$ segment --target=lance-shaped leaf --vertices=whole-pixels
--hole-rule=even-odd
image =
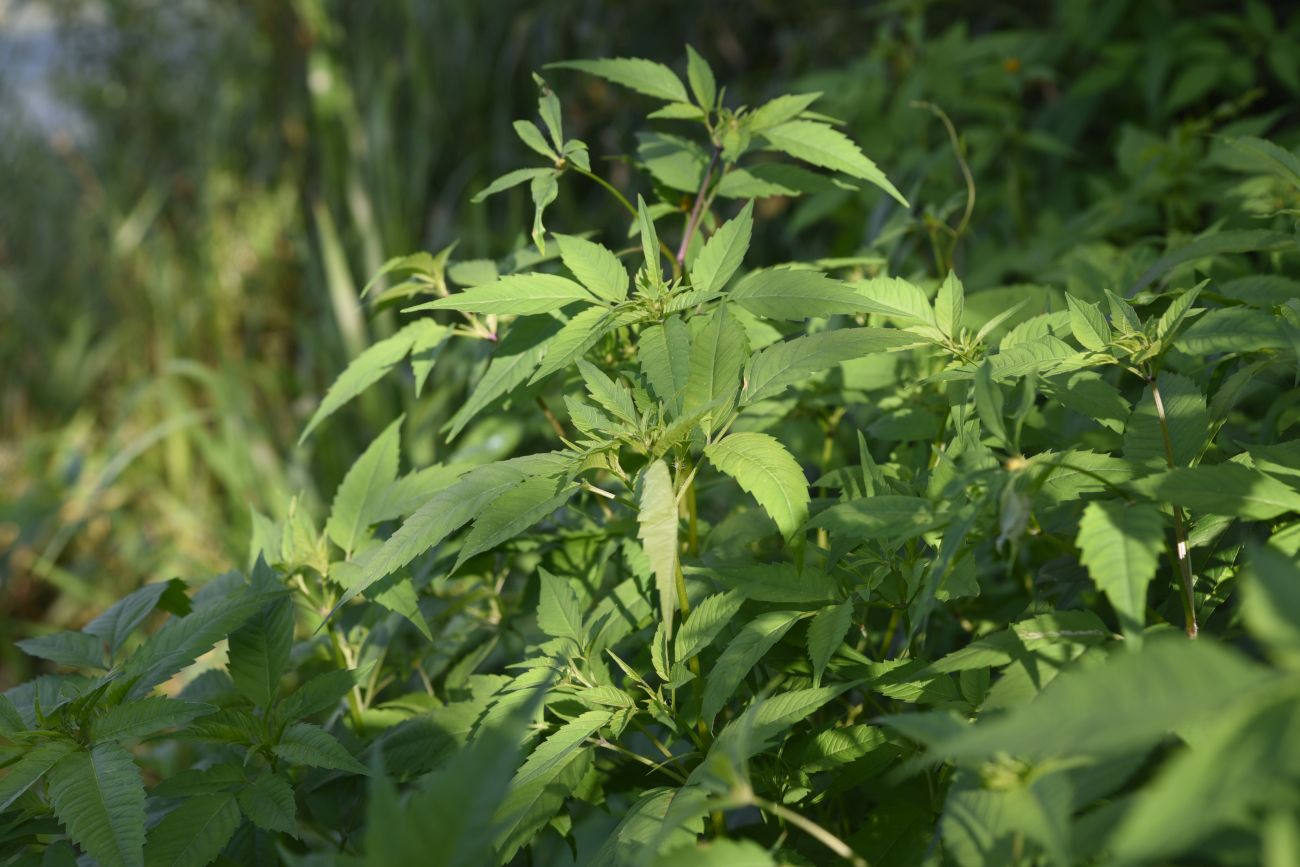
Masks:
[[[550,637],[572,639],[580,648],[586,644],[586,633],[583,626],[581,602],[569,582],[552,574],[544,569],[539,569],[540,590],[537,613],[538,625]]]
[[[492,283],[472,287],[462,292],[409,308],[405,312],[428,310],[455,310],[478,313],[527,315],[544,314],[573,303],[597,303],[598,299],[577,282],[561,276],[542,273],[503,276]]]
[[[667,634],[671,635],[673,612],[677,604],[676,577],[678,567],[678,508],[669,468],[663,460],[657,460],[643,470],[638,501],[639,536],[654,575],[659,594],[661,618]]]
[[[106,666],[103,640],[97,636],[84,632],[63,631],[44,635],[34,638],[17,641],[16,645],[29,655],[72,667],[104,669]]]
[[[652,97],[669,102],[689,102],[687,91],[679,77],[663,64],[641,58],[607,58],[594,60],[575,60],[547,64],[546,68],[572,69],[594,75]]]
[[[453,569],[457,570],[464,562],[513,538],[553,513],[567,502],[577,490],[577,485],[566,478],[538,476],[526,480],[505,490],[481,511],[467,537]]]
[[[851,602],[847,601],[824,608],[818,612],[809,625],[807,640],[808,651],[814,674],[814,686],[820,686],[823,673],[830,660],[843,641],[852,621],[853,606]]]
[[[144,854],[146,867],[204,867],[215,859],[234,835],[242,820],[234,792],[220,792],[188,798],[150,830]]]
[[[181,726],[216,710],[215,706],[203,703],[156,696],[149,697],[125,702],[113,707],[91,723],[91,737],[96,742],[142,738],[170,728]]]
[[[240,790],[237,795],[238,803],[244,814],[257,826],[268,831],[285,833],[296,836],[297,832],[295,794],[290,784],[279,774],[266,773],[254,780],[252,784]]]
[[[740,266],[751,241],[753,204],[751,200],[736,217],[722,225],[707,241],[697,257],[691,269],[691,280],[693,288],[710,293],[722,290]]]
[[[553,173],[553,168],[524,168],[511,171],[497,178],[472,198],[472,202],[479,203],[490,196],[522,184]]]
[[[1163,523],[1158,509],[1150,504],[1127,505],[1116,500],[1099,500],[1088,504],[1080,521],[1077,543],[1081,553],[1080,559],[1099,589],[1105,594],[1118,615],[1126,637],[1133,646],[1140,646],[1145,615],[1147,588],[1157,569],[1163,545]]]
[[[395,334],[370,346],[353,359],[327,391],[320,405],[300,435],[299,444],[326,418],[388,373],[418,345],[427,349],[437,344],[449,331],[447,327],[429,319],[420,319],[407,325]]]
[[[481,378],[475,384],[468,397],[445,426],[449,440],[454,439],[474,417],[497,401],[507,396],[527,381],[547,354],[551,341],[562,328],[562,323],[549,317],[529,317],[515,322],[497,347]]]
[[[1133,487],[1156,500],[1185,508],[1193,512],[1239,517],[1245,520],[1269,520],[1290,512],[1300,512],[1300,491],[1269,475],[1233,462],[1214,465],[1202,465],[1192,468],[1179,468],[1153,476],[1149,476],[1132,483]]]
[[[715,403],[720,407],[715,414],[701,423],[706,434],[712,430],[714,421],[731,408],[732,397],[741,388],[740,376],[746,359],[747,341],[743,328],[723,305],[714,310],[705,326],[696,336],[691,348],[690,369],[682,402],[682,414],[689,417],[697,410]]]
[[[732,620],[741,608],[744,597],[739,591],[710,595],[693,608],[676,636],[674,647],[674,658],[676,662],[683,663],[703,651]]]
[[[185,594],[185,584],[177,578],[167,581],[146,585],[124,597],[85,626],[83,631],[100,638],[108,647],[110,657],[116,654],[123,644],[157,606],[161,605],[169,610],[179,609],[181,613],[188,610],[189,601]]]
[[[651,325],[640,332],[637,347],[637,357],[640,367],[656,396],[667,405],[670,415],[678,414],[691,371],[691,340],[688,327],[678,316],[669,316],[660,324]]]
[[[77,750],[62,758],[48,773],[47,791],[56,816],[74,842],[103,867],[140,867],[144,864],[145,822],[145,792],[139,771],[128,750],[115,743],[101,743],[88,750]]]
[[[777,525],[786,539],[790,539],[806,520],[810,500],[806,478],[798,463],[779,441],[767,434],[752,432],[736,432],[705,448],[705,455],[720,471],[730,476],[755,498]]]
[[[295,764],[342,771],[363,775],[369,773],[364,765],[360,764],[336,738],[320,727],[306,723],[297,723],[286,729],[279,742],[272,749],[275,754]]]
[[[278,693],[279,682],[287,667],[294,634],[293,603],[288,596],[282,596],[265,605],[229,636],[229,655],[228,670],[238,692],[259,708],[269,708]]]
[[[790,269],[771,269],[750,273],[729,294],[730,298],[752,313],[765,318],[796,321],[811,318],[854,313],[867,309],[863,298],[857,292],[840,282],[814,271]]]
[[[1083,301],[1067,294],[1067,302],[1069,309],[1071,330],[1076,340],[1086,349],[1097,351],[1104,350],[1110,341],[1110,328],[1097,304]]]
[[[627,271],[614,253],[602,245],[576,236],[558,234],[554,235],[560,247],[562,261],[582,285],[598,296],[608,301],[617,302],[625,300],[628,294],[629,276]]]
[[[4,811],[62,759],[78,748],[77,743],[64,736],[58,736],[52,739],[43,740],[27,749],[17,761],[6,768],[6,773],[0,780],[0,814]]]
[[[910,208],[908,201],[894,186],[876,164],[863,154],[859,147],[845,135],[827,124],[804,120],[791,120],[763,130],[762,134],[771,148],[818,166],[841,172],[867,181],[882,189],[905,208]]]
[[[351,467],[337,490],[324,531],[332,541],[346,552],[351,553],[363,538],[368,527],[378,519],[374,517],[386,501],[389,487],[397,480],[399,456],[400,428],[404,418],[399,417],[373,441]]]
[[[1174,466],[1187,466],[1200,452],[1206,441],[1209,424],[1205,399],[1199,388],[1187,378],[1173,373],[1161,373],[1157,379],[1169,435]],[[1148,387],[1128,419],[1124,433],[1124,457],[1144,462],[1156,466],[1168,465],[1164,434],[1152,392]]]
[[[872,353],[916,345],[921,342],[913,335],[896,329],[876,328],[853,328],[818,333],[772,344],[755,353],[750,359],[745,372],[745,384],[742,402],[747,404],[775,397],[791,385],[806,381],[811,375],[845,361],[856,359]]]
[[[785,634],[799,618],[799,611],[771,611],[762,613],[742,625],[738,634],[728,645],[706,677],[702,701],[701,717],[709,723],[735,691],[744,677],[753,667]]]

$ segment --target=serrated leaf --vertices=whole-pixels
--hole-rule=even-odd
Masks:
[[[215,859],[233,836],[242,820],[234,792],[225,792],[198,796],[187,799],[150,830],[145,850],[145,867],[204,867]]]
[[[852,622],[853,605],[849,600],[838,604],[824,608],[816,614],[809,624],[807,640],[808,653],[813,667],[813,682],[815,687],[820,686],[822,677],[826,667],[837,648],[841,645]]]
[[[530,273],[504,276],[491,283],[471,287],[461,292],[423,304],[408,308],[404,312],[447,309],[479,313],[527,315],[545,314],[571,303],[597,304],[598,299],[580,284],[563,276],[541,273]]]
[[[525,168],[511,171],[504,174],[494,180],[485,188],[479,192],[470,200],[474,203],[480,203],[488,197],[543,176],[554,173],[551,168]]]
[[[829,529],[836,541],[913,538],[934,528],[936,522],[929,502],[922,498],[902,495],[879,495],[835,504],[815,516],[809,523],[809,527]]]
[[[362,540],[368,527],[379,519],[375,516],[386,499],[390,486],[396,482],[399,462],[400,430],[404,418],[399,417],[375,438],[347,472],[335,495],[325,530],[332,541],[346,552],[351,553]]]
[[[751,242],[753,219],[753,201],[747,203],[738,215],[721,226],[706,242],[696,258],[690,272],[692,286],[698,290],[709,293],[721,291],[740,266]]]
[[[275,774],[267,773],[258,777],[248,786],[238,791],[237,798],[239,806],[250,821],[264,830],[297,836],[296,805],[294,791],[284,778]]]
[[[883,276],[854,282],[847,285],[860,297],[859,309],[893,318],[905,325],[921,324],[938,328],[938,322],[925,294],[920,288],[901,278]]]
[[[1207,355],[1220,352],[1235,352],[1240,353],[1287,348],[1290,344],[1277,318],[1264,312],[1243,307],[1207,311],[1177,337],[1174,344],[1185,352],[1198,355]]]
[[[680,410],[683,395],[686,389],[691,367],[691,341],[688,326],[677,316],[669,316],[660,324],[652,325],[642,330],[638,336],[637,353],[638,364],[657,397],[666,404],[671,414],[677,414]]]
[[[1097,500],[1087,506],[1080,521],[1077,543],[1081,553],[1080,561],[1087,569],[1095,584],[1106,596],[1117,613],[1126,637],[1132,645],[1140,647],[1145,616],[1147,588],[1156,572],[1164,545],[1164,527],[1159,511],[1149,503],[1128,505],[1116,500]]]
[[[638,537],[642,543],[658,588],[661,622],[665,627],[667,636],[671,636],[673,612],[677,604],[676,575],[678,567],[678,508],[670,472],[664,460],[656,460],[643,470],[638,497]]]
[[[563,263],[580,283],[597,296],[609,301],[618,302],[625,300],[628,293],[629,277],[627,271],[614,253],[600,244],[572,235],[555,234],[555,238],[559,246]]]
[[[663,282],[662,264],[660,258],[660,245],[653,217],[643,198],[638,195],[637,204],[637,222],[639,229],[642,249],[645,265],[645,272],[652,287],[660,287]]]
[[[1249,580],[1244,584],[1241,608],[1242,616],[1252,636],[1264,642],[1274,655],[1289,659],[1293,667],[1300,658],[1300,568],[1292,557],[1280,550],[1275,544],[1255,545],[1249,549]]]
[[[163,600],[165,596],[177,596],[189,603],[184,594],[184,583],[178,579],[146,585],[124,597],[85,626],[82,631],[99,637],[108,647],[110,657],[115,655],[128,638]]]
[[[736,840],[721,838],[708,842],[688,844],[667,850],[652,862],[655,867],[776,867],[777,863],[766,849],[751,840]]]
[[[584,360],[578,360],[577,366],[592,399],[599,404],[613,416],[629,424],[636,425],[639,421],[639,416],[630,390],[620,383],[617,383],[597,367]]]
[[[547,353],[551,339],[561,330],[562,324],[551,317],[531,317],[515,322],[500,343],[481,378],[476,382],[468,397],[446,424],[449,440],[456,438],[468,423],[481,412],[525,383],[537,368]]]
[[[1070,315],[1070,327],[1075,338],[1086,350],[1103,351],[1110,342],[1110,328],[1098,305],[1077,299],[1072,295],[1067,294],[1066,298]]]
[[[865,327],[821,332],[771,344],[754,354],[746,367],[742,403],[749,404],[779,396],[788,386],[806,381],[811,375],[840,363],[878,352],[916,345],[919,341],[913,336],[901,330]]]
[[[707,62],[688,44],[687,49],[688,71],[688,81],[699,105],[707,111],[713,107],[717,94],[716,80],[712,70]]]
[[[321,422],[382,378],[410,353],[417,340],[425,345],[447,331],[446,327],[430,319],[421,319],[409,324],[390,337],[372,344],[351,361],[327,391],[319,406],[299,437],[299,446]]]
[[[539,627],[548,635],[555,638],[570,638],[582,649],[586,644],[586,634],[583,623],[581,602],[569,582],[539,568],[538,573],[540,590],[537,615]]]
[[[1183,507],[1193,512],[1236,517],[1246,520],[1270,520],[1286,513],[1300,511],[1300,492],[1273,477],[1233,462],[1178,468],[1133,482],[1134,487],[1157,501]]]
[[[51,633],[30,639],[19,640],[14,644],[28,655],[52,661],[61,665],[81,668],[106,669],[104,641],[97,636],[83,632],[62,631]]]
[[[722,472],[730,476],[755,498],[777,525],[786,539],[791,539],[806,520],[810,500],[807,481],[799,464],[780,442],[769,435],[755,432],[736,432],[704,448],[705,456]]]
[[[641,58],[608,58],[593,60],[576,60],[547,64],[546,68],[572,69],[594,75],[652,97],[669,102],[690,102],[686,89],[676,74],[662,64]]]
[[[47,792],[56,816],[72,840],[103,867],[140,867],[144,864],[145,824],[145,792],[139,770],[128,751],[116,743],[101,743],[88,750],[70,752],[49,770],[47,778]]]
[[[620,324],[618,316],[605,308],[590,307],[573,316],[548,343],[545,356],[529,380],[530,385],[555,372],[568,367],[581,357],[601,338]]]
[[[576,493],[577,485],[565,478],[537,476],[525,480],[504,490],[480,512],[466,538],[453,569],[454,572],[467,560],[508,541],[561,508]]]
[[[857,292],[840,282],[814,271],[787,269],[771,269],[753,272],[743,279],[729,294],[731,299],[747,310],[761,317],[772,319],[797,321],[809,318],[822,318],[840,314],[849,314],[866,310],[869,306]]]
[[[323,673],[312,678],[291,692],[276,708],[277,718],[287,721],[294,721],[320,713],[333,710],[359,680],[362,670],[334,670]]]
[[[868,181],[883,190],[905,208],[910,208],[908,201],[893,185],[875,163],[865,156],[857,145],[846,136],[827,124],[804,120],[791,120],[763,129],[762,134],[772,148],[810,163]]]
[[[168,728],[184,726],[191,721],[217,710],[213,705],[202,703],[155,696],[150,696],[123,703],[109,709],[106,713],[94,720],[91,726],[91,734],[94,742],[143,738]]]
[[[300,722],[288,727],[279,741],[272,749],[275,754],[295,764],[341,771],[362,775],[368,774],[366,767],[356,760],[339,741],[319,726]]]
[[[799,612],[787,611],[772,611],[759,614],[751,620],[745,622],[706,676],[702,702],[701,717],[709,723],[735,691],[745,676],[758,662],[785,634],[799,618]]]
[[[1295,249],[1296,241],[1293,235],[1265,230],[1232,230],[1203,235],[1163,256],[1142,273],[1126,293],[1126,297],[1130,298],[1178,265],[1196,260],[1225,254],[1288,249]]]
[[[1012,444],[1004,422],[1005,400],[1001,387],[994,381],[991,363],[986,359],[975,369],[973,394],[977,415],[986,430],[995,437],[1004,448],[1010,449]]]
[[[741,593],[734,591],[711,595],[692,607],[675,639],[673,658],[677,663],[684,663],[704,650],[732,620],[741,608],[744,598]]]
[[[688,416],[711,404],[719,404],[723,413],[731,409],[730,403],[741,384],[740,377],[746,360],[747,340],[743,329],[724,305],[714,309],[705,325],[695,337],[691,345],[690,368],[682,401],[682,414]],[[710,433],[721,413],[700,422],[706,434]]]
[[[34,784],[62,759],[78,748],[77,743],[66,737],[58,736],[51,739],[45,739],[29,747],[17,761],[6,768],[5,775],[0,778],[0,813],[3,813]]]
[[[935,319],[941,332],[949,338],[955,338],[959,335],[964,311],[964,287],[951,269],[937,292],[934,307]]]
[[[238,692],[259,708],[268,708],[277,696],[279,683],[288,665],[294,634],[293,604],[287,595],[268,603],[229,636],[229,655],[228,670]]]
[[[823,95],[821,91],[801,94],[787,94],[778,96],[758,107],[748,117],[750,129],[756,133],[793,119],[797,117]]]

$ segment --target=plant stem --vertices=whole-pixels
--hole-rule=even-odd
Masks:
[[[676,256],[677,266],[683,266],[691,239],[698,227],[710,182],[720,156],[720,149],[715,147],[709,163],[704,174]]]
[[[542,397],[538,395],[536,402],[552,429],[561,440],[566,439],[566,432],[556,416]]]
[[[756,807],[775,816],[788,823],[797,827],[816,839],[833,852],[856,867],[869,867],[868,862],[852,850],[850,846],[837,836],[811,820],[779,804],[752,795],[749,800]]]
[[[639,217],[638,211],[622,193],[605,179],[594,173],[571,165],[574,171],[596,182],[610,193],[631,216],[635,219]],[[681,266],[666,243],[661,240],[659,245],[660,249],[673,265],[674,276],[679,276]]]
[[[1176,559],[1179,567],[1182,586],[1186,631],[1189,638],[1196,638],[1199,630],[1195,609],[1194,585],[1195,579],[1192,569],[1184,516],[1181,507],[1174,505],[1173,510],[1176,550]],[[1165,451],[1167,466],[1172,470],[1175,466],[1175,459],[1169,427],[1163,400],[1154,374],[1150,374],[1148,378]]]

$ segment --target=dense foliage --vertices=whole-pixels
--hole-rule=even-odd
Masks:
[[[543,70],[536,116],[513,126],[532,162],[493,181],[479,196],[529,195],[528,239],[502,259],[460,258],[454,246],[390,259],[360,295],[395,327],[354,355],[302,429],[303,442],[334,435],[350,402],[396,376],[413,395],[460,395],[436,430],[442,462],[404,462],[434,430],[398,416],[363,448],[320,514],[294,500],[275,518],[254,511],[248,565],[188,593],[182,581],[145,584],[77,631],[55,631],[21,642],[24,651],[61,667],[0,697],[2,839],[13,863],[192,864],[282,861],[458,864],[858,864],[1293,863],[1300,855],[1300,730],[1300,439],[1300,284],[1296,276],[1300,156],[1262,136],[1270,122],[1255,118],[1122,145],[1122,181],[1022,256],[965,241],[977,188],[960,133],[937,105],[917,113],[945,132],[939,150],[965,181],[941,208],[890,182],[809,91],[745,106],[729,98],[706,61],[688,48],[684,79],[661,63],[628,59],[561,62]],[[651,111],[625,164],[639,175],[614,185],[586,142],[567,134],[559,92],[580,86],[575,71],[629,89],[628,104]],[[778,261],[763,246],[787,215],[795,237],[845,201],[871,204],[857,254]],[[618,217],[553,218],[564,197],[595,188]],[[519,416],[537,420],[528,438],[511,435]],[[1208,178],[1200,191],[1180,187],[1194,169]]]

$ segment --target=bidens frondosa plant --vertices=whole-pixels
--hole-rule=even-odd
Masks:
[[[1299,420],[1300,285],[1283,274],[1298,252],[1287,208],[1263,216],[1272,228],[1207,235],[1153,262],[1129,283],[969,296],[955,272],[929,273],[889,247],[917,227],[907,200],[806,93],[735,107],[698,54],[687,52],[687,83],[659,63],[628,58],[556,64],[627,87],[657,103],[629,161],[645,178],[626,194],[595,170],[588,145],[565,135],[560,99],[541,78],[540,123],[517,121],[514,131],[544,164],[503,175],[479,196],[530,186],[533,245],[494,262],[420,253],[390,260],[365,294],[377,309],[403,305],[405,327],[357,356],[326,395],[303,437],[408,358],[415,392],[462,387],[448,372],[473,367],[465,397],[435,435],[449,445],[507,413],[533,419],[535,436],[498,461],[486,436],[442,462],[401,474],[402,436],[433,437],[427,423],[398,419],[372,442],[340,485],[321,532],[305,506],[280,523],[257,517],[250,579],[227,574],[188,599],[179,583],[144,587],[83,629],[24,642],[24,650],[80,672],[41,677],[0,699],[7,769],[0,785],[8,863],[71,863],[77,850],[101,865],[247,863],[696,865],[1161,863],[1190,855],[1220,863],[1292,863],[1300,847],[1294,792],[1300,775],[1300,440],[1285,438]],[[755,246],[755,201],[838,189],[881,195],[882,232],[864,256],[768,264]],[[627,214],[628,239],[546,229],[543,212],[571,184],[595,183]],[[1298,200],[1300,160],[1268,141],[1241,138],[1235,144],[1282,202]],[[131,637],[157,607],[173,617],[143,642]],[[221,641],[227,657],[196,672],[191,663]],[[1241,254],[1271,250],[1262,274]]]

